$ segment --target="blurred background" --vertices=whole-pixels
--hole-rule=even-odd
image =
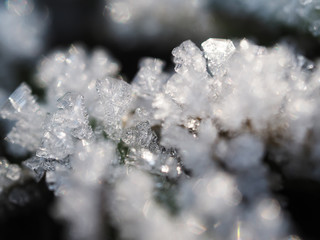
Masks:
[[[198,45],[209,37],[237,39],[247,38],[260,45],[272,46],[280,42],[286,42],[298,53],[312,60],[316,60],[320,55],[320,1],[315,0],[160,0],[56,0],[1,0],[0,5],[0,102],[4,101],[13,90],[22,82],[27,82],[41,101],[43,90],[34,83],[37,66],[45,56],[57,49],[66,49],[72,44],[79,43],[88,49],[102,47],[108,50],[121,64],[121,74],[129,83],[137,71],[139,62],[142,57],[148,56],[162,59],[167,62],[167,69],[172,69],[171,58],[171,50],[185,40],[190,39]],[[16,202],[9,202],[6,196],[0,195],[0,239],[57,239],[62,239],[65,224],[49,217],[54,201],[53,194],[47,190],[44,182],[37,184],[29,182],[18,192],[20,201]],[[317,218],[319,214],[320,187],[319,183],[298,179],[288,179],[281,193],[288,200],[287,208],[295,221],[299,234],[307,239],[318,239]],[[17,149],[10,149],[5,142],[1,140],[0,153],[12,162],[20,162],[28,154],[24,152],[17,154]],[[5,127],[0,127],[0,136],[3,140],[7,132]],[[7,121],[2,121],[1,126],[9,125]],[[275,166],[274,171],[280,170]]]

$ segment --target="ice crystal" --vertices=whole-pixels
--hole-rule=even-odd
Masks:
[[[162,88],[166,81],[168,77],[168,75],[163,72],[163,70],[165,63],[159,59],[145,58],[140,63],[140,67],[139,71],[133,80],[132,84],[137,90],[141,96],[153,97],[154,94],[157,93],[161,92]]]
[[[4,104],[1,109],[0,113],[3,118],[11,120],[17,121],[15,125],[7,137],[7,140],[12,143],[20,145],[25,148],[33,152],[39,145],[42,133],[42,126],[45,116],[43,109],[37,104],[35,98],[31,94],[31,90],[26,84],[22,83],[10,96]]]
[[[52,159],[64,159],[69,155],[73,153],[74,149],[75,140],[89,140],[92,136],[92,131],[89,125],[88,115],[84,106],[83,99],[81,95],[74,94],[69,92],[59,99],[57,104],[58,110],[50,116],[47,124],[41,141],[41,144],[36,154],[39,157],[47,158]]]
[[[24,165],[31,170],[32,170],[33,175],[37,181],[40,181],[41,179],[44,175],[46,171],[53,171],[54,169],[51,159],[46,160],[48,159],[40,158],[35,156],[23,162]]]
[[[112,143],[103,141],[104,142],[99,141],[86,144],[78,143],[77,148],[78,151],[72,156],[73,170],[62,182],[60,175],[54,177],[61,180],[61,182],[59,187],[55,189],[57,194],[61,196],[59,200],[57,216],[63,217],[71,222],[72,234],[72,239],[97,239],[101,231],[100,227],[101,223],[99,217],[99,209],[100,201],[99,196],[101,193],[100,184],[108,178],[111,180],[113,171],[112,164],[115,159],[114,145]],[[52,181],[56,183],[56,178]]]
[[[207,40],[201,44],[202,48],[203,48],[204,54],[208,62],[207,64],[209,69],[211,73],[213,73],[218,69],[219,69],[220,65],[227,61],[230,56],[234,53],[235,49],[235,48],[231,40],[217,39],[209,39]]]
[[[49,90],[46,97],[50,105],[54,107],[57,100],[67,92],[79,92],[84,96],[89,112],[96,117],[99,117],[97,108],[96,79],[102,79],[108,76],[113,76],[117,74],[119,70],[119,66],[117,62],[113,60],[109,53],[101,49],[94,50],[91,54],[87,54],[85,50],[80,46],[74,45],[69,48],[68,51],[58,51],[47,57],[39,64],[38,79],[39,84]]]
[[[133,99],[131,86],[123,80],[111,78],[107,78],[102,80],[98,80],[96,85],[98,94],[99,94],[101,104],[104,110],[104,114],[105,131],[109,137],[117,139],[121,136],[121,132],[125,119],[124,120],[125,115],[128,111],[132,100]]]
[[[18,165],[14,164],[10,164],[6,159],[2,158],[0,158],[0,194],[6,188],[12,185],[21,178],[21,169]]]
[[[172,51],[175,68],[171,73],[164,72],[162,60],[148,58],[141,61],[140,68],[131,84],[109,76],[117,73],[118,66],[104,55],[102,66],[88,68],[92,61],[81,49],[72,47],[69,53],[55,53],[39,67],[39,79],[49,89],[47,93],[46,118],[26,85],[22,85],[11,95],[1,111],[3,117],[17,121],[15,142],[28,147],[34,155],[23,163],[38,181],[45,175],[48,187],[59,197],[56,215],[70,221],[70,238],[75,239],[98,239],[103,233],[104,216],[108,216],[109,225],[118,229],[120,238],[147,239],[208,239],[233,239],[236,231],[239,239],[245,237],[256,239],[277,239],[287,233],[289,224],[279,199],[272,194],[276,177],[270,179],[270,169],[264,162],[275,164],[294,175],[294,169],[304,167],[300,173],[318,181],[320,175],[314,168],[318,168],[319,146],[320,140],[317,105],[319,85],[318,77],[319,72],[313,63],[301,56],[297,56],[284,45],[268,48],[257,46],[246,40],[235,43],[229,40],[211,38],[201,44],[202,50],[190,40],[184,42]],[[12,181],[18,180],[19,167],[13,167],[4,175]],[[31,141],[24,135],[35,131],[38,135]],[[82,79],[79,84],[70,83],[76,76]],[[283,165],[282,158],[292,159]],[[308,162],[300,161],[308,157]],[[26,127],[18,128],[23,123]],[[104,72],[96,73],[105,68]],[[57,108],[52,107],[53,102]]]

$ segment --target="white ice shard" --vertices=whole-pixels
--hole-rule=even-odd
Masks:
[[[139,93],[139,95],[144,96],[153,97],[156,93],[160,92],[168,77],[168,74],[164,73],[163,70],[165,63],[159,59],[145,58],[140,61],[140,68],[137,74],[134,78],[132,82],[133,87],[136,88]]]
[[[89,125],[89,121],[87,111],[84,105],[84,100],[83,96],[69,92],[59,99],[57,104],[58,110],[47,118],[47,121],[42,139],[41,144],[36,154],[39,157],[50,159],[59,159],[61,160],[73,153],[76,140],[89,140],[94,136],[91,128]]]
[[[42,60],[38,67],[38,81],[41,86],[47,89],[46,99],[51,107],[55,106],[57,100],[67,92],[76,92],[80,93],[84,96],[86,105],[90,114],[91,114],[95,117],[99,117],[101,113],[100,113],[96,103],[98,101],[98,97],[96,93],[96,79],[102,79],[108,76],[115,76],[118,72],[120,68],[119,65],[107,51],[100,49],[96,49],[91,53],[87,53],[84,48],[78,45],[73,45],[66,51],[56,51]]]
[[[6,188],[10,186],[16,182],[19,181],[22,174],[21,172],[21,168],[16,164],[10,164],[5,158],[1,157],[0,160],[0,194]]]
[[[173,48],[172,54],[174,58],[173,60],[175,64],[175,70],[179,73],[183,73],[188,71],[205,72],[206,70],[206,62],[202,52],[192,41],[188,40],[187,40],[174,49]]]
[[[109,137],[116,140],[119,139],[122,133],[122,130],[125,119],[125,114],[127,114],[129,110],[130,105],[133,99],[132,88],[129,84],[122,80],[118,79],[111,78],[107,78],[102,80],[98,80],[96,84],[98,95],[99,93],[100,103],[104,111],[104,117],[105,131]]]
[[[17,121],[15,125],[7,137],[7,140],[12,143],[17,144],[25,148],[30,151],[36,150],[40,143],[42,132],[42,128],[43,122],[45,118],[45,113],[43,109],[37,104],[35,98],[31,94],[31,90],[26,84],[22,83],[10,96],[6,102],[5,102],[0,111],[1,117],[7,119]]]
[[[210,71],[213,74],[217,71],[222,64],[227,61],[230,56],[236,51],[235,47],[232,41],[231,40],[223,39],[216,39],[210,38],[201,44],[202,50],[203,48],[204,55],[208,62],[207,64]]]
[[[286,233],[285,222],[276,203],[267,204],[263,199],[273,197],[272,186],[277,177],[269,177],[268,166],[262,163],[273,161],[292,175],[296,172],[291,169],[300,168],[298,173],[319,180],[319,170],[320,113],[317,109],[320,85],[318,68],[307,60],[294,54],[288,47],[281,45],[271,48],[257,46],[244,39],[239,43],[236,50],[231,40],[209,39],[202,44],[202,51],[192,41],[186,41],[173,50],[175,70],[170,73],[162,73],[163,63],[158,60],[144,59],[132,85],[122,80],[102,76],[95,84],[96,90],[91,92],[93,105],[98,106],[103,116],[92,123],[94,132],[89,125],[89,117],[95,117],[92,112],[86,110],[86,101],[80,94],[87,91],[87,87],[79,86],[79,94],[67,92],[65,86],[60,89],[63,96],[57,102],[58,109],[49,113],[47,119],[38,119],[39,108],[30,94],[30,90],[23,84],[9,99],[2,111],[3,117],[28,123],[31,130],[40,129],[44,124],[44,133],[40,130],[42,141],[36,155],[23,163],[34,172],[37,181],[46,173],[47,186],[59,196],[58,214],[71,222],[71,239],[97,239],[102,230],[103,220],[106,215],[116,227],[120,227],[120,236],[141,239],[205,239],[209,238],[228,239],[243,225],[245,236],[255,239],[277,239]],[[85,53],[75,52],[68,57],[58,54],[55,61],[61,61],[61,69],[52,68],[47,74],[47,83],[64,84],[63,72],[70,74],[70,79],[89,63]],[[167,216],[167,208],[176,208],[177,215],[173,218]],[[17,179],[17,168],[12,168],[6,177]],[[90,79],[98,75],[87,72]],[[57,70],[62,78],[55,79]],[[37,124],[37,129],[30,122]]]
[[[48,159],[40,158],[36,156],[33,157],[23,162],[23,165],[30,169],[36,181],[40,181],[41,179],[44,175],[46,171],[54,171],[55,168],[54,167],[53,161],[52,159]]]
[[[112,176],[107,173],[115,172],[112,166],[116,158],[115,153],[115,145],[107,141],[99,141],[86,144],[78,141],[76,153],[71,158],[73,170],[66,176],[64,171],[57,172],[52,172],[46,180],[53,183],[51,187],[55,187],[55,192],[59,197],[56,214],[60,217],[62,217],[70,222],[70,235],[71,239],[96,239],[103,227],[101,220],[99,217],[103,209],[100,208],[101,198],[104,190],[101,187],[105,181],[112,181]]]
[[[156,141],[156,136],[152,130],[150,125],[149,122],[141,122],[134,127],[126,129],[125,129],[124,133],[121,138],[123,142],[130,146],[136,146],[144,148],[148,148],[152,142]]]

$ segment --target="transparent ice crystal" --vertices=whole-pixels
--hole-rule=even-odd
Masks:
[[[41,158],[35,156],[23,162],[24,166],[25,166],[31,170],[36,181],[40,181],[41,179],[44,175],[46,171],[53,171],[54,169],[54,167],[52,161],[54,160]]]
[[[179,46],[174,49],[173,48],[172,55],[174,56],[175,70],[182,73],[186,71],[195,70],[193,71],[201,72],[205,72],[206,70],[206,64],[205,60],[201,51],[192,41],[188,40],[184,42]]]
[[[29,88],[23,84],[11,95],[1,111],[2,117],[16,121],[15,138],[7,136],[36,153],[22,164],[29,168],[38,182],[45,174],[48,187],[59,197],[56,215],[70,221],[70,238],[75,239],[98,239],[104,231],[105,215],[111,225],[119,229],[119,238],[148,239],[233,239],[237,232],[238,238],[263,239],[278,239],[288,233],[289,224],[279,202],[273,194],[276,181],[282,182],[280,176],[270,177],[270,169],[264,162],[276,164],[283,170],[283,174],[298,174],[319,181],[320,114],[317,107],[320,85],[318,64],[296,55],[284,44],[272,48],[260,47],[245,39],[235,44],[229,40],[211,38],[201,44],[202,50],[188,39],[172,51],[175,70],[169,73],[163,71],[164,63],[157,59],[144,59],[132,83],[109,77],[117,72],[103,56],[104,61],[94,61],[78,48],[72,48],[69,53],[56,53],[40,66],[39,74],[52,98],[46,105],[47,117],[36,103]],[[2,161],[1,182],[19,181],[19,168]],[[73,77],[81,79],[79,84],[72,83]],[[103,68],[108,66],[112,69],[97,73]],[[91,63],[98,68],[88,67]],[[52,108],[53,101],[57,108]],[[176,216],[171,217],[167,211]]]
[[[151,97],[156,93],[160,92],[168,77],[168,75],[163,72],[163,70],[165,63],[158,59],[146,58],[140,61],[140,68],[137,74],[133,80],[132,85],[136,88],[140,95],[145,96]]]
[[[201,44],[205,56],[208,62],[207,64],[209,69],[212,74],[219,69],[220,65],[227,61],[228,59],[235,51],[236,50],[231,40],[219,39],[214,39],[210,38]]]
[[[133,98],[132,92],[132,88],[129,84],[122,80],[118,79],[111,78],[107,78],[102,80],[98,80],[96,85],[98,94],[99,94],[100,102],[104,110],[104,117],[105,131],[109,137],[115,139],[119,139],[121,135],[122,128],[125,123],[125,116],[128,112],[130,107],[130,103],[132,102]]]
[[[156,141],[156,136],[151,129],[149,122],[142,122],[135,126],[136,127],[126,129],[121,139],[125,143],[130,146],[137,146],[139,147],[148,148],[152,142]]]
[[[21,173],[21,169],[18,165],[14,164],[10,164],[6,159],[2,158],[0,158],[0,194],[6,188],[10,186],[19,180],[22,174]]]
[[[1,109],[0,113],[2,118],[16,121],[15,125],[7,137],[7,140],[12,143],[20,145],[28,150],[32,151],[36,150],[39,145],[42,133],[42,127],[45,116],[44,110],[37,104],[35,98],[31,94],[31,90],[26,84],[22,83],[10,96],[4,104]]]
[[[92,139],[93,135],[91,127],[89,126],[89,122],[87,112],[84,106],[84,100],[83,96],[69,92],[59,99],[57,104],[58,110],[50,116],[48,116],[47,124],[46,124],[40,147],[37,151],[36,155],[39,157],[51,159],[63,159],[74,152],[74,145],[76,140],[87,140]]]
[[[86,106],[88,107],[88,111],[97,118],[100,117],[100,111],[97,107],[96,80],[104,78],[108,76],[113,76],[117,74],[120,68],[118,63],[113,59],[109,53],[101,49],[96,49],[90,54],[86,53],[85,49],[78,45],[73,45],[66,51],[57,51],[42,60],[43,61],[39,64],[38,79],[39,84],[47,89],[48,91],[46,95],[47,100],[52,107],[54,107],[57,100],[67,92],[80,92],[85,98]]]

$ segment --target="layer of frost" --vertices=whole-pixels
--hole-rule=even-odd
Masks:
[[[22,164],[38,182],[44,177],[48,186],[56,195],[59,201],[53,214],[70,222],[70,239],[99,239],[104,235],[106,227],[118,229],[119,239],[234,239],[237,233],[239,239],[279,239],[290,234],[290,221],[282,207],[282,202],[273,195],[272,189],[282,185],[275,182],[265,161],[277,163],[287,176],[298,174],[308,176],[319,182],[318,162],[320,134],[318,130],[320,113],[318,109],[319,73],[317,65],[300,56],[296,56],[288,47],[280,45],[270,49],[254,45],[246,40],[234,43],[229,40],[211,38],[202,43],[200,48],[188,39],[172,51],[175,68],[170,72],[163,72],[164,63],[157,59],[145,58],[141,62],[139,71],[130,84],[117,77],[119,66],[107,52],[100,50],[88,54],[80,46],[72,46],[69,50],[56,52],[42,61],[38,69],[38,81],[46,90],[46,104],[39,105],[26,84],[22,84],[9,98],[0,111],[1,116],[17,122],[6,139],[27,149],[33,155]],[[2,175],[7,178],[9,173],[5,170]],[[305,163],[306,157],[311,164]]]

